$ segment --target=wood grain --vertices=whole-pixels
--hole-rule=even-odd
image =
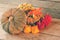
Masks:
[[[55,20],[54,22],[50,24],[51,25],[47,27],[49,28],[44,29],[41,33],[35,34],[33,34],[29,33],[31,34],[26,34],[22,33],[19,35],[11,35],[7,33],[2,29],[0,27],[0,30],[3,30],[1,31],[0,32],[1,32],[0,35],[0,39],[7,40],[60,40],[60,28],[58,27],[60,27],[59,23],[55,23]],[[59,20],[60,20],[60,19],[59,18]],[[57,27],[56,28],[56,26],[57,26]]]
[[[49,13],[52,17],[57,18],[59,18],[59,19],[53,19],[53,21],[50,25],[50,27],[49,25],[46,29],[42,30],[42,32],[38,34],[32,35],[34,34],[26,34],[22,33],[19,35],[11,35],[5,32],[2,28],[1,23],[0,24],[0,40],[60,40],[60,5],[60,0],[47,0],[49,1],[43,0],[44,1],[36,0],[32,0],[34,1],[30,0],[29,1],[27,0],[22,1],[24,0],[0,0],[0,20],[2,15],[2,14],[6,11],[11,8],[14,8],[18,6],[16,5],[20,5],[19,4],[27,2],[32,4],[37,7],[41,7],[44,8],[43,12],[45,13],[43,14]],[[58,3],[58,1],[59,1],[59,2]]]

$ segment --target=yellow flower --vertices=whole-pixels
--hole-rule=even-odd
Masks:
[[[20,5],[16,8],[19,8],[23,10],[30,10],[34,9],[33,5],[32,4],[24,3]]]

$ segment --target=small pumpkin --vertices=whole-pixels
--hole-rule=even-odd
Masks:
[[[30,33],[31,31],[31,26],[30,25],[26,25],[24,29],[24,33]]]
[[[24,26],[26,22],[24,21],[26,21],[25,16],[25,12],[19,9],[14,8],[12,9],[11,9],[5,12],[2,16],[1,22],[3,29],[7,32],[11,34],[18,34],[22,31],[23,31]]]
[[[34,34],[39,33],[41,31],[39,30],[37,25],[31,27],[33,35]]]

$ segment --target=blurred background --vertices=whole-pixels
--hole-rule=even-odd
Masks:
[[[47,13],[52,14],[50,15],[54,18],[59,18],[60,20],[60,0],[0,0],[0,15],[8,9],[17,7],[19,4],[26,3],[30,3],[34,5],[35,7],[39,7],[44,8],[43,10],[44,14]]]

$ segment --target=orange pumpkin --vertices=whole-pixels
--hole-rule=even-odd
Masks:
[[[5,12],[2,16],[1,22],[3,29],[7,32],[11,34],[18,34],[22,31],[23,31],[24,26],[26,22],[24,21],[26,20],[25,17],[25,12],[23,12],[23,11],[19,9],[14,8],[12,9],[11,9]]]
[[[41,31],[39,30],[37,25],[31,27],[33,35],[34,34],[39,33]]]
[[[24,29],[24,33],[30,33],[31,31],[31,27],[32,26],[26,25]]]

